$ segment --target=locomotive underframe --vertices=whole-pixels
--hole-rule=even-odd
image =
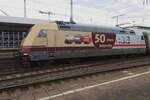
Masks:
[[[66,58],[70,59],[69,58],[88,57],[101,56],[116,55],[120,55],[135,54],[143,54],[147,51],[146,50],[145,48],[129,48],[127,49],[121,49],[123,50],[117,49],[105,49],[89,50],[73,50],[57,51],[58,50],[54,51],[32,51],[30,54],[30,59],[33,61],[50,60],[55,59],[68,59]]]

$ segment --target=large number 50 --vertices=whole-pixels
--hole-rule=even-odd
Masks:
[[[103,34],[96,34],[95,37],[96,41],[95,39],[95,43],[105,43],[106,39],[106,36]]]

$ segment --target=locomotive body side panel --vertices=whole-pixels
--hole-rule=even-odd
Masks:
[[[56,59],[65,58],[85,57],[97,56],[106,55],[108,54],[109,55],[109,52],[115,42],[116,35],[113,33],[102,33],[88,32],[70,31],[58,31],[56,41],[56,50],[55,57]],[[108,53],[106,53],[107,51]]]
[[[123,54],[130,54],[145,53],[146,51],[145,41],[146,40],[142,39],[142,35],[138,35],[134,34],[133,35],[129,34],[117,34],[116,41],[113,47],[113,49],[115,49],[120,50],[116,53]]]
[[[94,38],[92,35],[94,34],[91,32],[87,32],[69,31],[59,31],[57,35],[57,39],[56,52],[56,58],[66,58],[83,57],[100,56],[109,55],[113,55],[128,54],[145,53],[146,49],[145,43],[144,40],[141,40],[141,36],[139,35],[121,34],[109,33],[101,33],[103,32],[97,33],[99,35],[94,35]],[[89,43],[84,43],[84,37],[89,37],[89,39],[87,39]],[[101,34],[105,36],[103,37],[101,38],[100,36]],[[111,42],[109,43],[104,43],[107,41]],[[98,40],[102,42],[97,43]],[[103,46],[102,43],[104,41]],[[107,38],[107,40],[106,41],[106,36]],[[107,36],[106,35],[110,34]],[[112,37],[110,38],[107,37]],[[95,44],[96,43],[98,44]]]
[[[94,48],[93,43],[92,45],[91,34],[90,32],[86,32],[70,31],[58,31],[58,33],[56,37],[57,37],[56,40],[56,52],[55,57],[56,59],[65,58],[83,57],[85,57],[86,50],[89,48],[89,49],[92,48],[90,49]],[[86,38],[85,40],[81,40],[84,39],[85,36]]]

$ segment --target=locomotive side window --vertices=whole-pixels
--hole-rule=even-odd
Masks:
[[[48,30],[47,29],[43,29],[39,31],[38,36],[39,37],[47,37]]]
[[[122,31],[121,29],[120,34],[125,34],[126,33],[123,29]]]
[[[136,33],[132,30],[131,32],[130,30],[130,34],[134,34]]]
[[[124,31],[126,30],[122,30],[121,29],[120,34],[135,34],[135,32],[133,30],[129,31],[128,30]]]

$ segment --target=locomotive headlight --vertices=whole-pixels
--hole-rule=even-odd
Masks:
[[[28,53],[23,53],[24,56],[28,56]]]

